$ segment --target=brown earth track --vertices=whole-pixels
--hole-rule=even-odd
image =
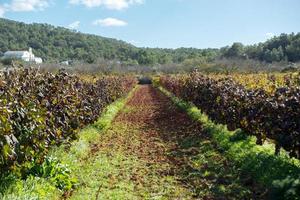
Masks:
[[[166,199],[263,199],[262,190],[252,181],[250,177],[238,177],[240,176],[229,162],[222,155],[217,149],[216,145],[211,142],[209,136],[203,131],[199,122],[192,121],[185,112],[177,108],[167,97],[152,86],[147,85],[139,87],[128,101],[125,108],[118,115],[113,122],[110,130],[113,134],[108,138],[103,137],[102,142],[93,148],[93,152],[102,151],[121,151],[129,155],[135,155],[143,163],[145,167],[135,169],[130,175],[132,180],[136,182],[137,188],[143,187],[147,187],[151,188],[155,184],[150,177],[157,176],[162,178],[171,177],[175,180],[175,185],[182,189],[181,194],[171,195]],[[206,160],[213,162],[213,164],[203,162],[197,163],[194,162],[195,158],[201,158],[202,154]],[[208,156],[204,154],[206,150],[214,149],[213,154]],[[225,187],[226,191],[219,192],[220,187]],[[204,172],[210,173],[204,176]],[[219,175],[219,171],[223,171]]]
[[[135,149],[135,152],[147,160],[151,160],[168,162],[172,161],[172,167],[180,168],[179,164],[184,163],[182,159],[167,155],[173,150],[177,150],[178,146],[177,141],[179,137],[185,137],[185,135],[199,134],[202,132],[200,124],[191,120],[186,114],[174,106],[170,99],[156,89],[151,86],[142,86],[139,90],[135,92],[131,99],[128,101],[127,106],[134,109],[133,111],[126,113],[120,113],[115,120],[115,122],[119,122],[136,125],[140,127],[140,138],[143,142]]]

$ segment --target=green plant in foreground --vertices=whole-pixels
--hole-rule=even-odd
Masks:
[[[77,179],[72,177],[72,175],[71,170],[70,170],[68,165],[64,164],[61,163],[57,158],[49,156],[50,157],[47,156],[42,164],[34,164],[27,172],[27,176],[32,176],[44,178],[48,178],[53,182],[55,183],[56,187],[64,191],[68,191],[74,188],[78,182]]]
[[[282,199],[289,200],[299,200],[300,198],[300,176],[296,177],[293,177],[289,176],[282,180],[277,180],[273,182],[272,195],[272,199],[276,199],[278,200]]]

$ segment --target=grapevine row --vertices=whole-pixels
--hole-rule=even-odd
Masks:
[[[19,166],[33,161],[38,162],[43,162],[43,158],[51,146],[70,142],[78,137],[78,130],[84,126],[95,121],[106,106],[118,98],[128,93],[136,83],[135,78],[130,76],[102,76],[95,83],[83,81],[78,77],[73,75],[69,75],[63,71],[56,74],[48,73],[43,73],[36,69],[19,69],[0,73],[0,172],[16,169]]]
[[[214,79],[219,79],[229,77],[239,84],[241,84],[247,88],[245,89],[264,89],[268,94],[272,94],[277,91],[276,90],[277,88],[282,87],[293,87],[300,86],[300,73],[299,72],[295,73],[276,73],[268,74],[264,73],[254,74],[231,74],[227,75],[223,74],[210,75],[208,76]]]
[[[163,76],[159,79],[162,86],[184,100],[192,102],[210,117],[214,121],[218,123],[226,124],[229,130],[240,128],[245,132],[256,136],[257,140],[257,144],[263,144],[266,139],[274,142],[276,148],[275,153],[278,154],[281,148],[285,149],[291,157],[300,158],[300,87],[278,87],[273,93],[269,93],[262,89],[248,89],[227,77],[218,79],[213,79],[196,72],[187,75]]]

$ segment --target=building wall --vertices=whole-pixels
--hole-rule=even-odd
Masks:
[[[34,54],[33,54],[31,49],[28,51],[9,51],[5,53],[4,54],[3,58],[13,58],[20,59],[27,62],[31,62],[42,63],[42,59],[37,57],[36,58]]]

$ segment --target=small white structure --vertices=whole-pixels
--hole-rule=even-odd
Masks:
[[[67,60],[65,61],[60,62],[61,65],[67,65],[67,66],[71,63]]]
[[[35,62],[36,64],[40,64],[43,63],[43,62],[42,58],[38,57],[35,57]]]
[[[32,48],[28,48],[30,49],[27,51],[8,51],[4,53],[3,59],[18,59],[28,62],[34,62],[38,64],[43,63],[42,58],[36,57],[35,56],[32,52]]]

